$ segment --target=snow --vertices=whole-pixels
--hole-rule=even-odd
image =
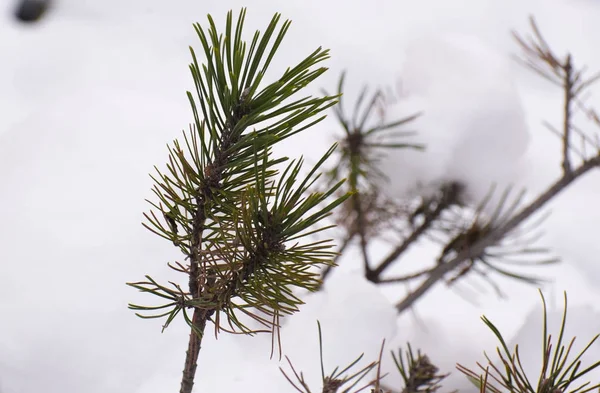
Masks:
[[[320,365],[318,359],[318,342],[315,338],[317,331],[315,320],[320,321],[323,335],[325,374],[331,373],[336,366],[344,367],[356,359],[360,354],[364,352],[363,366],[377,359],[383,338],[389,341],[396,332],[396,315],[390,302],[384,297],[376,286],[357,274],[348,273],[337,275],[327,282],[324,291],[309,296],[303,311],[292,317],[289,325],[282,329],[284,349],[289,346],[288,355],[296,368],[304,370],[310,385],[318,389],[317,383],[320,378]],[[306,344],[293,346],[293,342]]]
[[[319,356],[317,320],[321,322],[323,342],[325,374],[331,373],[336,366],[345,367],[364,352],[364,359],[358,364],[363,366],[377,359],[383,338],[390,340],[395,334],[396,320],[394,311],[389,302],[373,284],[356,274],[341,274],[328,282],[326,290],[305,296],[306,303],[301,312],[285,319],[281,331],[282,353],[289,358],[297,372],[303,371],[307,382],[314,391],[319,391],[321,376]],[[279,371],[277,355],[269,359],[271,342],[269,335],[258,335],[254,337],[236,336],[221,334],[216,341],[210,335],[206,336],[198,367],[198,383],[205,390],[237,391],[241,389],[250,393],[271,392],[294,392],[293,388]],[[173,367],[164,367],[151,374],[151,378],[135,391],[141,393],[156,393],[171,389],[178,384],[182,360],[183,345],[171,351],[167,358]],[[226,363],[229,371],[225,379],[218,366]],[[291,369],[284,359],[281,365],[286,373],[293,376]]]
[[[484,198],[494,183],[502,189],[519,180],[519,176],[526,167],[523,157],[527,149],[530,137],[524,114],[524,110],[511,73],[509,59],[490,45],[476,36],[451,32],[435,32],[416,37],[407,45],[404,66],[401,70],[404,99],[399,102],[389,116],[397,119],[411,111],[423,111],[423,116],[411,127],[419,130],[418,139],[426,145],[426,152],[398,150],[390,154],[382,164],[383,171],[392,181],[387,189],[391,197],[401,197],[422,187],[427,191],[443,181],[458,181],[466,185],[471,200],[476,203]]]
[[[172,247],[139,226],[151,183],[147,173],[167,158],[165,144],[180,136],[191,117],[184,91],[192,87],[188,71],[188,45],[199,46],[191,25],[210,11],[220,23],[228,9],[238,10],[242,2],[181,1],[177,6],[157,1],[91,1],[61,0],[38,26],[20,26],[11,21],[12,4],[1,2],[0,63],[0,204],[0,316],[0,393],[34,392],[163,392],[177,389],[189,329],[181,321],[160,334],[160,322],[139,320],[126,308],[126,303],[147,300],[123,284],[147,275],[173,279],[165,264],[177,256]],[[558,119],[559,95],[505,59],[508,52],[516,50],[507,32],[513,28],[525,31],[528,13],[535,12],[548,39],[560,49],[569,48],[593,70],[600,67],[596,52],[600,6],[587,0],[540,1],[424,1],[419,3],[404,1],[310,2],[261,1],[248,6],[248,29],[261,28],[276,10],[293,20],[292,28],[272,66],[279,71],[320,45],[332,48],[331,70],[312,89],[335,86],[340,70],[348,68],[348,100],[364,82],[383,86],[401,76],[411,95],[395,109],[401,114],[423,109],[426,114],[417,126],[429,152],[390,158],[398,165],[410,165],[414,174],[391,165],[394,193],[404,193],[417,174],[431,182],[450,176],[470,182],[473,199],[488,191],[481,174],[489,170],[498,183],[517,179],[535,191],[558,175],[558,143],[539,126],[541,118]],[[447,372],[457,360],[469,366],[483,349],[492,348],[496,342],[477,317],[485,313],[511,338],[533,305],[539,310],[535,289],[502,281],[510,296],[505,302],[484,294],[474,306],[440,285],[396,322],[392,305],[408,289],[401,286],[379,289],[352,273],[360,269],[357,258],[332,275],[325,292],[309,295],[300,313],[288,319],[282,330],[284,351],[314,384],[319,375],[316,319],[322,321],[326,369],[345,365],[364,351],[367,361],[375,358],[384,337],[390,350],[411,341],[415,349],[422,348]],[[546,240],[565,259],[565,266],[546,269],[547,276],[556,278],[553,291],[569,291],[573,327],[583,340],[599,329],[585,320],[585,306],[600,304],[595,284],[600,274],[595,258],[596,230],[600,210],[593,205],[599,191],[597,173],[577,183],[554,203]],[[265,335],[249,338],[222,334],[217,340],[207,335],[198,370],[198,390],[277,392],[293,391],[279,372],[277,359],[269,360],[271,339]],[[331,119],[282,146],[282,154],[318,156],[326,147],[336,126]],[[407,257],[406,265],[416,266],[431,255],[420,247]],[[462,386],[460,376],[453,376],[452,386]],[[434,82],[449,77],[447,86]]]

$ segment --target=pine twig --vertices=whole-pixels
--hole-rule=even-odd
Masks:
[[[388,284],[404,282],[410,281],[423,276],[431,273],[433,269],[425,269],[415,273],[409,274],[403,276],[395,277],[391,278],[379,279],[377,283],[380,284]]]
[[[334,108],[334,112],[345,133],[342,143],[342,149],[338,163],[330,173],[330,177],[336,180],[340,177],[340,169],[349,171],[344,177],[348,178],[349,190],[352,195],[350,201],[350,209],[353,213],[354,222],[349,226],[359,236],[361,253],[364,267],[365,277],[370,280],[375,282],[377,277],[372,270],[368,248],[368,231],[373,229],[372,224],[366,216],[380,209],[375,198],[373,207],[366,202],[369,194],[377,189],[377,180],[385,179],[385,175],[378,169],[376,164],[379,153],[387,150],[407,148],[422,149],[422,145],[411,143],[392,143],[380,140],[381,137],[389,137],[393,135],[403,137],[413,136],[414,132],[392,131],[417,119],[421,114],[417,113],[392,122],[384,122],[382,117],[379,125],[368,126],[377,110],[386,104],[383,90],[378,89],[367,99],[368,91],[367,87],[362,87],[354,107],[352,116],[346,116],[341,98]],[[345,76],[342,72],[338,85],[337,93],[342,94]]]
[[[439,201],[437,201],[435,208],[431,211],[427,211],[427,207],[420,206],[417,210],[425,210],[423,214],[424,218],[423,222],[399,245],[373,270],[373,274],[374,282],[384,282],[380,277],[383,272],[414,243],[423,235],[440,216],[442,212],[454,204],[458,203],[462,188],[459,183],[452,183],[442,188],[442,194]]]
[[[571,56],[567,54],[565,62],[561,62],[553,52],[542,36],[533,18],[531,18],[531,25],[534,35],[528,39],[521,38],[517,33],[513,34],[524,53],[524,60],[518,59],[524,64],[538,74],[563,89],[564,95],[562,138],[562,164],[563,172],[562,176],[532,202],[510,218],[485,232],[482,236],[467,247],[459,252],[449,261],[440,263],[422,283],[404,299],[396,305],[397,312],[401,312],[409,307],[448,273],[462,265],[466,261],[484,255],[486,248],[496,244],[543,207],[569,185],[592,169],[600,166],[600,151],[595,155],[588,158],[582,157],[582,162],[577,168],[573,169],[569,157],[569,150],[572,149],[571,142],[571,135],[573,128],[571,122],[573,114],[571,108],[573,102],[577,102],[577,96],[599,78],[598,74],[586,80],[582,79],[582,71],[574,70]]]
[[[574,97],[573,88],[574,83],[572,73],[571,55],[569,54],[564,65],[561,66],[564,73],[564,102],[563,125],[563,139],[562,148],[563,160],[562,167],[565,174],[570,174],[572,169],[569,157],[571,126],[571,111],[572,101]]]
[[[370,381],[361,387],[356,387],[366,376],[380,364],[381,356],[379,357],[378,361],[374,361],[368,364],[357,371],[354,370],[365,354],[362,354],[347,366],[340,370],[340,367],[336,367],[330,374],[326,375],[323,354],[323,342],[321,326],[317,320],[319,340],[319,352],[322,388],[320,393],[338,393],[339,389],[344,389],[339,393],[358,393],[372,385],[379,379],[385,377],[378,374],[376,380]],[[286,359],[296,380],[295,382],[280,366],[280,371],[291,385],[300,393],[312,393],[306,382],[302,372],[298,373],[289,358],[286,355]],[[382,353],[385,340],[382,344],[380,355]]]
[[[196,309],[193,315],[192,322],[194,327],[191,331],[187,349],[182,379],[181,384],[180,393],[191,393],[193,389],[197,366],[197,361],[201,346],[203,335],[208,318],[208,311],[204,310],[200,311]],[[198,334],[197,332],[201,332],[203,334]]]
[[[542,338],[543,342],[542,353],[542,367],[535,385],[535,379],[525,373],[521,359],[518,345],[511,351],[499,329],[486,317],[482,317],[483,321],[496,337],[500,344],[495,350],[500,362],[494,362],[488,354],[484,353],[488,365],[476,364],[483,374],[477,372],[462,365],[457,365],[457,369],[467,377],[478,389],[480,393],[501,393],[506,391],[524,393],[559,393],[563,392],[582,393],[597,391],[600,387],[600,383],[582,380],[587,378],[589,373],[600,366],[600,360],[588,366],[583,365],[582,357],[595,342],[600,338],[600,334],[595,336],[576,354],[572,354],[575,337],[570,340],[564,338],[567,315],[567,297],[564,293],[564,308],[561,324],[556,341],[548,331],[548,322],[546,301],[540,290],[543,308]]]
[[[222,132],[221,143],[214,153],[214,161],[205,168],[205,177],[203,185],[198,189],[198,193],[195,197],[197,207],[193,217],[191,252],[189,256],[190,261],[189,278],[189,290],[193,300],[199,300],[204,293],[210,291],[215,279],[208,278],[207,272],[200,269],[202,256],[202,238],[206,220],[206,205],[210,198],[217,193],[220,188],[224,169],[226,168],[231,156],[231,147],[241,139],[241,133],[235,137],[234,130],[237,124],[244,115],[243,106],[238,103],[226,127]],[[202,339],[208,318],[214,314],[215,309],[205,309],[194,307],[190,337],[184,365],[180,393],[191,393],[193,386]]]
[[[373,273],[371,269],[370,264],[368,252],[368,244],[366,234],[366,221],[361,202],[360,193],[355,189],[352,198],[353,209],[356,211],[356,224],[358,229],[358,233],[360,240],[360,245],[365,273],[365,275],[369,280]]]
[[[243,7],[236,24],[230,11],[227,15],[225,35],[218,32],[212,17],[208,15],[210,27],[207,31],[198,24],[194,26],[206,57],[206,63],[199,65],[194,49],[190,48],[193,61],[190,67],[197,94],[186,92],[195,118],[189,134],[184,133],[186,151],[176,139],[164,172],[156,168],[153,191],[159,202],[147,201],[162,214],[146,213],[144,226],[157,235],[172,242],[189,259],[189,267],[177,262],[168,265],[187,276],[189,292],[184,292],[179,284],[162,285],[147,275],[147,281],[127,283],[138,290],[158,296],[164,304],[157,306],[128,305],[140,318],[166,318],[164,329],[181,313],[191,330],[179,393],[191,393],[204,332],[208,321],[214,322],[216,335],[220,330],[229,331],[220,325],[225,318],[232,331],[250,334],[266,330],[249,329],[237,315],[243,315],[268,328],[274,337],[278,330],[280,315],[295,313],[302,302],[288,287],[295,287],[312,291],[318,288],[318,276],[309,269],[329,264],[335,255],[329,240],[305,241],[308,237],[331,227],[318,224],[350,196],[338,192],[344,181],[337,181],[323,192],[310,191],[321,173],[320,168],[333,153],[337,145],[332,146],[306,176],[300,179],[304,160],[291,160],[279,174],[280,166],[288,157],[273,158],[271,146],[323,120],[322,112],[335,104],[336,96],[308,97],[292,102],[288,99],[325,72],[326,67],[313,67],[329,57],[328,50],[319,48],[268,86],[262,86],[261,81],[291,22],[287,20],[279,27],[280,14],[275,14],[263,35],[257,31],[247,53],[242,33],[246,11]]]
[[[432,270],[428,278],[422,283],[404,299],[396,304],[396,310],[400,313],[410,307],[445,275],[459,266],[473,255],[480,255],[488,247],[494,244],[538,211],[563,190],[580,177],[592,169],[600,166],[600,154],[586,161],[568,175],[564,175],[535,200],[503,225],[491,231],[485,236],[447,262],[440,264]]]
[[[423,354],[419,350],[415,355],[409,343],[407,345],[408,349],[404,351],[399,350],[397,355],[392,351],[392,357],[398,371],[404,382],[404,388],[402,388],[401,393],[436,393],[441,387],[440,382],[446,378],[449,374],[439,374],[439,369],[430,360],[428,356]]]

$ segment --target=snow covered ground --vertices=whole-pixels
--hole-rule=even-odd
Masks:
[[[400,191],[414,173],[434,179],[450,171],[480,178],[482,168],[493,171],[499,182],[514,176],[535,193],[559,175],[559,143],[539,122],[559,120],[560,93],[506,59],[516,48],[508,32],[513,29],[527,33],[527,17],[533,13],[546,37],[559,53],[569,47],[576,61],[599,70],[600,4],[594,0],[338,1],[240,1],[76,0],[58,0],[42,23],[25,27],[12,20],[13,1],[0,1],[0,151],[0,269],[0,393],[171,392],[177,388],[189,329],[179,322],[160,335],[160,323],[139,320],[125,305],[143,297],[123,284],[147,275],[166,277],[171,274],[164,264],[175,256],[175,250],[139,225],[151,184],[147,173],[166,158],[165,144],[178,136],[192,118],[184,92],[193,86],[187,69],[189,45],[199,46],[191,25],[210,13],[221,23],[227,10],[248,6],[247,29],[262,28],[275,11],[294,21],[273,68],[284,68],[320,45],[331,48],[330,70],[312,89],[335,86],[340,71],[346,68],[349,98],[365,83],[385,85],[402,76],[415,94],[411,106],[433,112],[420,135],[434,153],[424,153],[414,171],[393,179]],[[381,292],[355,274],[359,267],[348,262],[332,275],[327,291],[307,297],[307,306],[282,329],[284,352],[314,380],[319,375],[316,318],[323,324],[326,367],[346,364],[363,351],[373,359],[383,338],[393,347],[408,342],[427,351],[435,362],[450,372],[455,362],[473,366],[480,353],[496,346],[492,333],[478,320],[483,313],[518,343],[538,341],[540,319],[526,316],[541,307],[537,289],[503,281],[509,299],[481,296],[475,306],[439,285],[410,312],[396,322],[391,304],[406,291],[402,286]],[[599,330],[587,321],[600,310],[597,227],[600,220],[600,173],[591,173],[554,201],[544,241],[563,257],[564,264],[545,270],[556,281],[545,290],[549,300],[568,290],[570,304],[577,307],[570,322],[570,334],[582,334],[582,343]],[[270,339],[266,336],[251,338],[220,335],[218,341],[207,335],[198,370],[198,391],[292,392],[270,357]],[[282,147],[290,155],[316,156],[327,148],[336,124],[329,120]],[[412,250],[409,260],[431,258],[431,249]],[[464,381],[456,374],[451,385],[464,387]],[[506,151],[511,164],[498,169]],[[465,64],[457,62],[456,53],[464,53]],[[445,88],[435,81],[452,80]],[[495,127],[484,128],[492,118]]]

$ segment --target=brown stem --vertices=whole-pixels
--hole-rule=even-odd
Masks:
[[[193,313],[191,330],[186,355],[181,383],[180,393],[192,393],[197,366],[197,361],[199,354],[202,339],[207,320],[207,315],[206,310],[202,310],[195,308]],[[192,297],[196,299],[201,295],[202,287],[199,283],[202,278],[202,273],[199,268],[201,257],[202,233],[205,225],[206,217],[204,212],[206,202],[205,195],[200,195],[195,199],[198,206],[193,220],[192,243],[190,258],[189,281],[189,290]]]
[[[199,299],[207,288],[214,285],[214,278],[209,278],[210,274],[200,268],[202,257],[201,253],[204,229],[207,217],[205,212],[216,188],[220,188],[222,177],[230,156],[229,150],[233,144],[237,142],[232,136],[235,125],[243,115],[241,106],[239,103],[234,110],[231,119],[226,121],[226,125],[222,132],[221,143],[215,151],[213,161],[208,163],[204,168],[204,178],[203,183],[197,190],[195,200],[197,207],[193,219],[192,226],[191,249],[189,255],[190,260],[189,279],[189,290],[193,300]],[[201,342],[208,318],[214,313],[214,309],[204,309],[194,308],[192,319],[192,326],[185,360],[180,393],[191,393],[193,388]]]
[[[569,54],[563,67],[562,67],[565,73],[564,78],[564,102],[563,125],[563,143],[562,147],[563,159],[562,166],[564,174],[569,174],[572,170],[569,156],[571,125],[570,127],[571,111],[571,105],[573,97],[573,85],[572,70],[571,57]]]
[[[195,375],[197,366],[197,361],[199,354],[203,335],[207,320],[207,313],[205,310],[195,309],[193,315],[192,322],[195,328],[203,334],[199,334],[193,329],[191,330],[185,362],[181,384],[180,393],[191,393],[193,388]]]
[[[456,203],[460,189],[459,184],[452,184],[443,190],[443,194],[439,201],[437,201],[437,205],[433,211],[428,211],[426,206],[424,210],[424,220],[422,224],[415,228],[413,232],[397,247],[373,270],[373,274],[376,278],[376,282],[384,282],[379,277],[394,261],[428,230],[436,219],[438,219],[442,212],[454,203]],[[418,211],[424,208],[423,207],[419,207]]]
[[[575,170],[568,174],[565,174],[534,201],[523,209],[511,219],[501,226],[496,229],[491,231],[469,247],[461,252],[453,259],[434,268],[428,278],[416,289],[412,292],[404,299],[396,305],[396,309],[400,313],[410,307],[423,295],[430,289],[447,273],[455,269],[473,255],[479,255],[488,247],[495,243],[537,211],[569,185],[591,169],[600,166],[600,154],[591,159],[587,160]]]
[[[391,278],[383,279],[378,280],[378,284],[383,284],[403,282],[409,281],[413,279],[417,278],[430,273],[433,269],[426,269],[421,271],[403,276]]]
[[[366,226],[367,224],[365,219],[359,192],[355,190],[354,194],[352,195],[353,207],[356,213],[356,223],[358,232],[360,239],[360,244],[363,260],[365,271],[365,276],[370,280],[372,276],[372,272],[370,267],[370,263],[367,249]]]
[[[367,223],[364,214],[363,207],[358,187],[359,169],[359,163],[363,154],[362,149],[364,146],[364,136],[360,128],[355,128],[353,132],[349,132],[346,140],[347,146],[350,156],[351,165],[352,169],[349,178],[350,189],[352,193],[351,199],[352,203],[352,208],[356,214],[355,229],[360,238],[360,246],[363,258],[365,272],[365,276],[369,279],[371,275],[371,271],[367,247],[367,235],[366,237]]]

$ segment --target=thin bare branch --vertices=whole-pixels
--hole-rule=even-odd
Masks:
[[[573,72],[571,60],[571,55],[569,54],[564,65],[561,66],[563,70],[564,74],[563,80],[564,98],[563,129],[563,148],[562,146],[563,160],[562,167],[565,174],[570,174],[571,170],[571,164],[569,158],[569,152],[571,128],[571,106],[574,95],[573,90],[574,83],[572,71]]]
[[[369,277],[372,273],[368,252],[368,245],[366,233],[367,225],[367,221],[366,221],[359,192],[355,189],[352,198],[353,208],[356,213],[356,222],[358,233],[360,240],[360,246],[363,259],[363,263],[366,277]]]
[[[385,278],[379,279],[377,283],[380,284],[387,284],[403,282],[409,281],[420,277],[430,273],[432,269],[426,269],[415,273],[409,274],[403,276],[392,278]]]
[[[423,214],[424,218],[423,222],[399,245],[372,271],[372,282],[383,282],[380,278],[381,274],[409,248],[414,243],[423,235],[440,216],[442,212],[458,202],[463,187],[458,183],[452,183],[442,187],[442,194],[433,210],[430,209],[426,200],[413,214],[413,217],[419,214]]]

